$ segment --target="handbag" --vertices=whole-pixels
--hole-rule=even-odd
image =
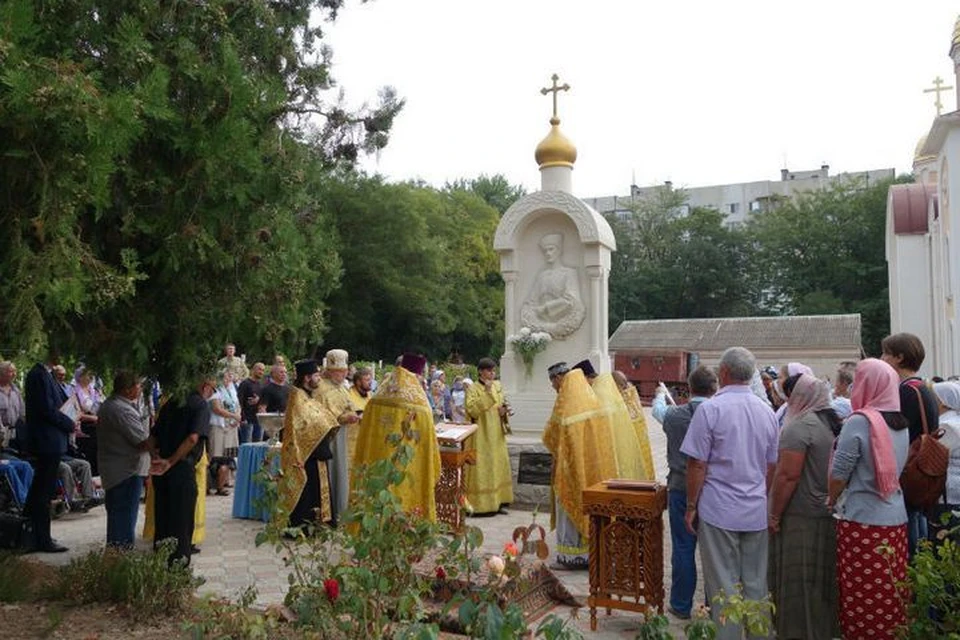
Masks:
[[[923,397],[918,388],[911,385],[917,395],[920,408],[923,433],[910,446],[905,466],[900,477],[900,483],[907,505],[917,509],[928,509],[934,506],[945,493],[946,477],[949,460],[949,449],[939,441],[945,433],[945,429],[939,429],[933,433],[929,432]]]

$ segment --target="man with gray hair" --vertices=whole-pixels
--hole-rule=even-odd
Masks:
[[[11,361],[2,361],[0,365],[0,438],[2,438],[2,444],[5,448],[10,440],[20,440],[23,433],[26,412],[23,397],[16,383],[17,368]]]
[[[142,394],[142,382],[132,371],[120,370],[114,378],[113,393],[101,406],[98,415],[99,446],[98,451],[98,465],[104,490],[107,515],[107,545],[131,549],[134,544],[136,523],[144,478],[149,474],[150,460],[150,450],[153,444],[149,437],[149,425],[145,423],[137,404]]]
[[[685,522],[688,530],[698,536],[707,602],[711,602],[722,591],[728,596],[734,595],[738,585],[742,585],[744,598],[758,601],[768,595],[767,582],[768,539],[767,534],[767,496],[778,457],[778,426],[773,410],[750,391],[750,382],[755,370],[755,357],[743,347],[730,347],[723,353],[718,370],[720,389],[713,398],[703,402],[694,415],[680,450],[687,456],[687,498]],[[720,625],[718,639],[740,639],[743,631],[739,625],[720,622],[720,607],[712,607],[712,617]]]
[[[854,374],[856,367],[856,362],[849,361],[841,362],[836,374],[836,380],[833,390],[833,400],[830,402],[832,407],[840,418],[844,419],[850,416],[852,412],[852,406],[850,398],[850,392],[853,382]]]

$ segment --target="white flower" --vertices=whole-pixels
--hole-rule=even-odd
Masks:
[[[500,576],[503,572],[505,568],[505,563],[503,559],[499,556],[491,556],[487,561],[487,565],[490,572],[495,576]]]
[[[522,327],[519,332],[520,336],[524,336],[525,337],[531,335],[531,330],[527,327]]]

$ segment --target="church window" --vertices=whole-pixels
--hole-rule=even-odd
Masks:
[[[761,204],[759,200],[755,200],[750,202],[749,206],[749,210],[752,212],[757,212],[761,210]]]
[[[727,205],[728,207],[728,211],[730,214],[734,214],[738,213],[739,209],[739,203],[731,203]]]

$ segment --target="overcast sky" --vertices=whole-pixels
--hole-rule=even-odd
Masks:
[[[378,0],[365,4],[350,0],[335,23],[326,28],[334,53],[334,75],[352,104],[375,98],[378,86],[393,85],[406,101],[384,152],[362,165],[393,180],[421,179],[438,187],[451,180],[501,173],[531,191],[540,188],[533,150],[549,129],[550,99],[538,93],[556,71],[573,89],[560,97],[561,128],[580,151],[573,178],[575,195],[583,197],[628,193],[633,178],[640,187],[671,179],[676,187],[778,179],[781,167],[799,170],[830,164],[832,172],[895,167],[899,173],[910,171],[916,140],[928,131],[935,113],[933,95],[923,93],[937,74],[954,86],[954,72],[948,53],[960,3],[943,0],[882,0],[730,1],[654,0]],[[943,95],[945,112],[957,109],[954,90]]]

